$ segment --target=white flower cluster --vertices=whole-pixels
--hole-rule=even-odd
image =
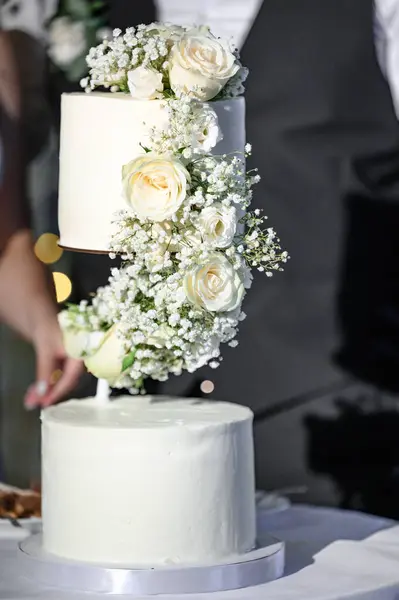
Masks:
[[[122,257],[122,267],[113,269],[107,286],[98,290],[91,305],[84,303],[78,307],[71,307],[62,318],[67,346],[74,355],[83,356],[88,369],[99,378],[107,379],[112,386],[129,388],[133,393],[141,390],[147,377],[162,381],[185,370],[192,372],[207,364],[217,368],[221,359],[221,343],[228,343],[235,347],[239,322],[245,318],[242,308],[243,299],[252,282],[251,270],[255,267],[270,276],[288,259],[287,253],[282,251],[273,229],[262,230],[263,218],[258,210],[250,211],[252,188],[260,177],[255,173],[246,173],[244,157],[236,155],[215,156],[209,153],[220,138],[216,114],[210,107],[188,97],[168,101],[169,127],[163,131],[152,130],[150,146],[122,168],[123,190],[127,209],[117,216],[118,231],[112,242],[112,253]]]
[[[110,33],[106,26],[105,11],[106,7],[104,0],[97,0],[93,2],[86,0],[64,0],[59,6],[57,12],[48,24],[48,54],[54,66],[63,72],[70,81],[77,82],[87,73],[88,69],[86,61],[86,55],[91,45],[100,41]]]
[[[81,80],[82,86],[88,93],[98,87],[108,88],[113,92],[130,92],[134,99],[141,100],[187,96],[205,101],[217,98],[229,98],[241,94],[248,70],[241,66],[237,52],[232,49],[228,43],[213,36],[209,29],[205,27],[190,28],[157,23],[128,28],[124,33],[119,29],[114,30],[112,39],[104,39],[100,45],[91,49],[87,58],[89,76]]]
[[[48,52],[51,59],[57,66],[64,69],[85,53],[87,49],[87,45],[85,27],[82,22],[75,22],[67,16],[63,16],[54,20],[49,27],[49,47]]]

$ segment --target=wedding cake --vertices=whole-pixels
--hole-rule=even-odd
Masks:
[[[139,565],[155,566],[170,563],[208,563],[251,550],[255,543],[255,521],[252,414],[248,408],[226,403],[141,397],[137,398],[123,397],[102,406],[95,400],[71,401],[43,412],[43,541],[45,550],[60,557],[100,564]]]
[[[252,268],[271,276],[287,258],[273,229],[261,227],[266,218],[259,209],[251,210],[252,188],[259,178],[255,170],[246,172],[245,159],[251,148],[245,141],[243,86],[246,74],[236,51],[203,27],[191,28],[154,24],[115,32],[88,54],[89,76],[81,82],[86,93],[63,95],[62,110],[59,220],[62,246],[120,256],[122,264],[112,269],[108,284],[97,291],[91,301],[69,306],[60,316],[67,353],[84,361],[89,371],[111,387],[128,388],[131,394],[143,394],[146,378],[164,381],[169,377],[207,365],[219,367],[222,343],[235,347],[239,323],[246,317],[241,305],[252,282]],[[43,413],[43,539],[45,551],[65,558],[94,563],[156,566],[169,562],[182,564],[212,562],[249,552],[255,544],[255,511],[252,416],[250,409],[225,403],[136,396],[101,402],[99,397],[50,408]]]

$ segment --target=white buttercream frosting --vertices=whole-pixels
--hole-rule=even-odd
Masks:
[[[252,424],[253,414],[248,408],[228,403],[158,397],[123,397],[99,407],[94,399],[74,400],[45,410],[42,417],[43,487],[43,536],[45,550],[62,557],[94,563],[130,565],[156,565],[172,563],[206,563],[251,550],[255,541],[255,505]]]
[[[162,129],[167,126],[168,116],[164,100],[135,100],[129,95],[121,93],[93,92],[89,94],[81,93],[63,94],[62,101],[59,200],[60,243],[64,246],[77,249],[95,251],[108,251],[116,213],[127,208],[122,194],[122,167],[144,151],[142,147],[148,145],[150,128]],[[218,154],[244,151],[245,141],[245,101],[242,97],[209,103],[217,114],[220,128],[224,137],[213,150]]]

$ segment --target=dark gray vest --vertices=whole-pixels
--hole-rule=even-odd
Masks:
[[[242,52],[242,61],[250,70],[247,91],[247,140],[253,144],[253,164],[257,166],[262,177],[254,201],[264,209],[292,257],[283,274],[277,274],[271,281],[259,275],[244,304],[249,318],[242,324],[239,348],[224,351],[224,360],[220,369],[195,375],[200,380],[208,378],[215,382],[215,397],[247,403],[257,410],[310,392],[316,397],[325,387],[339,383],[348,371],[381,386],[399,386],[399,352],[395,360],[375,345],[389,346],[379,313],[387,304],[392,320],[399,318],[398,304],[394,302],[392,271],[398,262],[398,235],[390,235],[398,225],[398,209],[387,200],[399,199],[398,185],[379,185],[380,172],[392,173],[398,146],[398,129],[388,88],[377,66],[373,41],[371,0],[345,0],[283,0],[265,0]],[[169,386],[185,392],[181,382],[174,381]],[[387,221],[393,223],[387,233],[385,225]],[[381,251],[387,264],[380,264]]]

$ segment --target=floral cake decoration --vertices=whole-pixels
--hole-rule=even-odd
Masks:
[[[148,142],[142,146],[142,152],[121,167],[121,191],[125,200],[125,210],[115,215],[116,232],[110,243],[110,257],[120,256],[123,264],[112,269],[108,285],[99,289],[91,301],[69,306],[60,316],[68,354],[84,359],[88,370],[114,387],[129,388],[132,393],[144,392],[146,378],[164,381],[172,374],[179,375],[184,370],[192,372],[205,365],[215,368],[220,365],[222,344],[236,346],[239,324],[246,317],[241,306],[252,283],[252,270],[258,270],[270,278],[288,259],[273,228],[265,226],[266,216],[258,209],[252,209],[253,186],[261,179],[256,170],[246,171],[246,158],[252,150],[248,143],[244,154],[218,155],[215,148],[223,136],[212,101],[237,97],[243,93],[247,70],[240,63],[238,52],[226,42],[215,37],[207,27],[190,28],[154,23],[123,31],[115,30],[111,39],[105,39],[87,55],[89,75],[80,82],[87,94],[98,88],[108,88],[111,93],[127,93],[137,100],[162,100],[167,114],[167,128],[151,129]]]

